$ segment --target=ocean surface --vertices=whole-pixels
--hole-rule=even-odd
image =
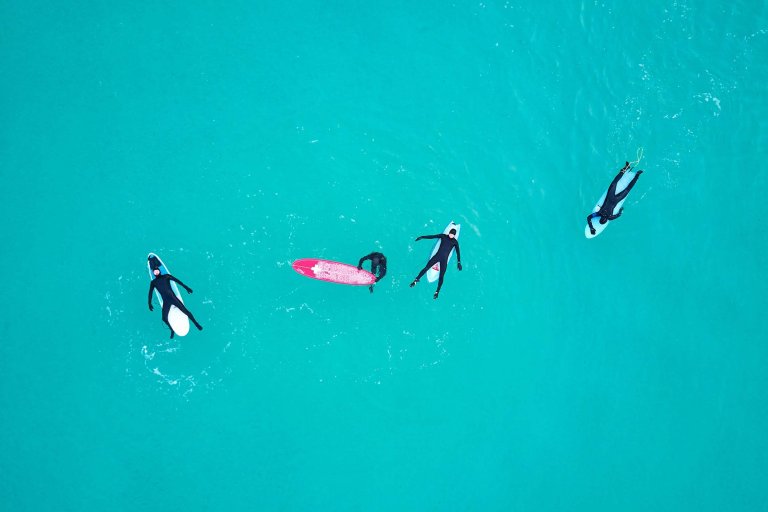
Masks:
[[[722,2],[485,1],[351,2],[65,2],[8,0],[0,2],[0,264],[0,508],[9,511],[768,511],[768,332],[766,318],[768,103],[768,4],[765,0]],[[170,340],[158,309],[148,312],[146,256],[152,250],[195,292],[183,299],[205,328]],[[374,291],[305,279],[290,268],[296,258],[316,257],[351,263],[374,250],[386,253],[390,269]],[[625,160],[635,160],[640,147],[644,172],[625,204],[624,214],[593,241],[584,237],[585,218]],[[462,272],[452,262],[438,301],[426,279],[408,288],[433,246],[415,237],[440,232],[452,220],[461,223]]]

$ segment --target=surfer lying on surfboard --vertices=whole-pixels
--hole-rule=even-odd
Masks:
[[[152,266],[154,277],[150,284],[148,303],[150,312],[154,309],[152,304],[153,290],[157,290],[160,294],[162,298],[162,319],[169,327],[171,331],[170,338],[173,338],[175,333],[168,320],[168,316],[171,306],[175,306],[191,320],[199,330],[204,329],[196,320],[192,314],[176,296],[173,291],[171,285],[172,281],[185,288],[187,292],[191,294],[194,291],[172,275],[168,274],[162,275],[159,266],[159,261],[150,259],[150,263]]]
[[[370,259],[371,261],[371,268],[370,272],[375,275],[378,274],[376,278],[376,282],[380,281],[386,273],[386,265],[387,267],[386,257],[381,253],[377,252],[373,252],[366,256],[365,256],[359,260],[358,269],[362,270],[363,261]],[[370,292],[373,293],[373,284],[369,288]]]
[[[638,171],[624,190],[616,194],[616,188],[619,181],[626,171],[630,169],[630,163],[626,161],[625,165],[611,183],[609,187],[604,201],[599,211],[591,214],[586,218],[592,235],[596,235],[596,231],[593,226],[592,221],[593,218],[599,218],[600,224],[605,224],[606,222],[615,220],[622,214],[623,206],[615,216],[613,212],[618,203],[624,199],[636,183],[639,177],[643,172],[642,170]]]
[[[456,240],[456,229],[451,229],[448,234],[440,234],[424,236],[419,236],[416,241],[424,239],[440,239],[440,244],[438,250],[409,286],[413,288],[423,275],[434,265],[439,263],[439,276],[438,285],[433,297],[437,299],[442,285],[447,266],[448,258],[455,247],[457,258],[457,267],[460,272],[462,269],[458,240]]]

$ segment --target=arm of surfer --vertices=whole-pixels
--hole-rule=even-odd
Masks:
[[[192,294],[193,290],[182,282],[173,276],[171,274],[169,277],[170,280],[174,281],[184,288],[188,292],[186,293]]]
[[[457,267],[460,272],[462,269],[460,251],[460,249],[458,241],[456,241],[455,250],[456,250],[457,260]]]
[[[608,216],[608,220],[611,221],[616,219],[621,216],[621,215],[623,212],[623,207],[621,207],[618,213],[614,215],[610,215]]]
[[[441,237],[441,234],[436,234],[438,235],[426,235],[417,237],[415,241],[418,241],[424,239],[436,239]]]
[[[364,261],[372,258],[373,253],[363,257],[360,259],[357,267],[359,270],[363,268],[362,267]]]
[[[592,221],[592,219],[600,215],[596,213],[591,213],[593,214],[588,215],[587,220],[591,235],[596,235],[596,231],[593,226]]]
[[[150,284],[149,290],[148,301],[149,310],[153,312],[152,297],[154,286],[154,282],[153,280]]]

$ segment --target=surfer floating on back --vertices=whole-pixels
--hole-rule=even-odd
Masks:
[[[413,288],[423,275],[434,265],[439,263],[439,276],[438,285],[433,297],[437,299],[442,286],[444,277],[447,267],[447,262],[452,250],[455,248],[457,257],[457,267],[460,272],[462,269],[460,258],[460,251],[458,241],[456,238],[457,229],[452,229],[446,234],[440,234],[424,236],[419,236],[416,241],[424,239],[440,239],[440,244],[438,250],[431,258],[410,285]]]
[[[149,260],[154,277],[150,284],[148,302],[150,312],[154,309],[152,304],[153,290],[157,290],[162,298],[162,319],[169,327],[171,331],[170,338],[173,338],[175,333],[168,320],[168,316],[171,306],[175,306],[191,320],[199,330],[204,329],[196,320],[192,314],[178,298],[174,293],[171,286],[172,281],[177,283],[184,288],[190,294],[194,291],[172,275],[168,274],[162,274],[160,268],[160,261],[155,257],[150,257]]]
[[[371,268],[370,272],[375,275],[377,275],[376,282],[380,281],[385,276],[387,267],[386,257],[381,252],[373,252],[368,255],[360,259],[357,268],[361,270],[364,260],[371,260]],[[370,285],[369,289],[372,294],[373,292],[373,285]]]
[[[599,223],[604,224],[609,221],[617,219],[622,213],[623,207],[614,216],[613,212],[615,208],[627,195],[636,183],[639,177],[643,172],[642,170],[638,171],[627,186],[622,191],[617,194],[616,189],[618,183],[626,171],[630,169],[630,163],[626,161],[625,165],[611,183],[606,193],[605,199],[600,207],[599,211],[592,213],[587,217],[587,221],[591,234],[595,235],[596,231],[592,223],[592,218],[599,218]]]

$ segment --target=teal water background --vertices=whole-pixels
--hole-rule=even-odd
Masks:
[[[768,511],[768,353],[765,319],[766,177],[762,164],[768,156],[768,5],[765,1],[535,2],[242,2],[11,2],[0,2],[0,154],[3,291],[0,295],[0,495],[3,510],[495,510]],[[158,252],[172,272],[195,290],[185,301],[206,329],[169,341],[158,311],[147,311],[146,253]],[[387,254],[390,270],[375,292],[307,280],[290,270],[296,257],[322,257],[351,263],[376,248]],[[584,219],[621,165],[643,146],[645,173],[626,202],[624,216],[593,241],[583,238]],[[408,288],[432,247],[415,236],[440,232],[451,219],[461,223],[462,272],[450,267],[439,301],[426,281]]]

